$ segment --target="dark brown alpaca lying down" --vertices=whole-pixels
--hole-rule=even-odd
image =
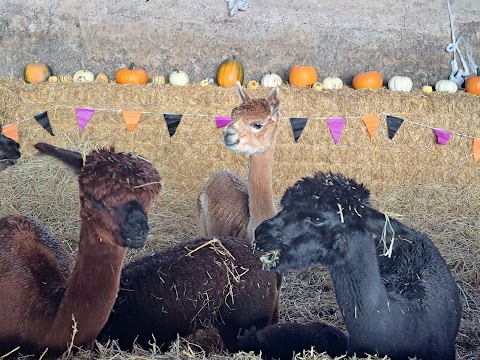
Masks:
[[[0,315],[0,356],[19,346],[18,353],[38,354],[48,348],[47,356],[56,356],[64,352],[72,341],[72,327],[75,323],[78,330],[73,339],[73,345],[89,348],[106,322],[118,292],[120,273],[127,247],[137,248],[143,246],[149,233],[147,218],[153,200],[160,190],[158,171],[149,163],[136,156],[111,150],[94,151],[86,157],[85,165],[79,153],[57,148],[40,142],[36,147],[42,152],[56,157],[71,166],[79,175],[80,214],[81,222],[78,251],[76,259],[40,224],[29,218],[17,214],[0,219],[0,241],[2,248],[0,252]]]
[[[346,354],[348,337],[339,329],[329,325],[318,322],[305,323],[307,324],[295,323],[280,323],[268,326],[260,330],[253,329],[242,335],[239,339],[239,348],[245,352],[253,351],[257,354],[262,354],[263,359],[270,359],[291,360],[294,353],[302,353],[303,350],[309,350],[313,347],[318,353],[326,352],[331,358]]]
[[[276,322],[278,318],[278,310],[279,284],[274,273],[262,269],[259,252],[253,253],[250,241],[231,238],[199,238],[183,242],[126,264],[122,272],[118,297],[108,321],[99,338],[102,342],[111,339],[118,340],[122,349],[130,349],[135,340],[143,348],[149,348],[148,343],[153,341],[164,350],[177,338],[177,334],[185,336],[211,322],[217,327],[228,350],[237,351],[237,336],[242,329],[249,329],[254,326],[259,329]]]

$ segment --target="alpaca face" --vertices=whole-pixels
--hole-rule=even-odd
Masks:
[[[349,242],[353,241],[352,233],[362,231],[364,225],[362,215],[368,211],[368,191],[361,185],[357,184],[351,180],[338,175],[326,174],[318,174],[313,177],[303,179],[287,190],[281,201],[283,209],[273,218],[262,223],[255,231],[255,244],[258,249],[266,251],[280,250],[280,256],[278,266],[272,270],[280,272],[291,269],[297,269],[307,267],[318,262],[326,266],[342,263],[349,254]]]
[[[13,140],[7,137],[0,133],[0,171],[5,169],[10,166],[14,165],[21,156],[19,149],[20,145]]]
[[[135,248],[143,246],[149,233],[147,215],[152,205],[153,199],[159,192],[161,187],[159,174],[151,163],[133,154],[123,153],[117,153],[105,150],[99,150],[88,156],[79,176],[80,194],[82,205],[82,215],[98,225],[95,230],[100,238],[119,240],[118,245]]]
[[[278,272],[283,272],[289,270],[305,268],[315,264],[329,265],[342,260],[347,254],[347,247],[346,238],[341,235],[343,226],[337,214],[330,212],[291,211],[284,209],[273,218],[262,223],[255,231],[255,247],[260,250],[267,251],[280,250],[280,257],[277,266],[271,270]]]
[[[231,114],[232,122],[224,129],[223,134],[222,141],[230,150],[248,155],[265,152],[268,149],[275,143],[278,126],[278,114],[280,102],[278,89],[274,88],[267,99],[253,99],[247,94],[239,83],[237,83],[237,92],[243,104],[233,109]]]
[[[230,150],[248,155],[263,152],[274,142],[276,133],[277,122],[271,119],[271,115],[268,104],[266,100],[261,99],[259,100],[252,100],[247,103],[243,104],[232,112],[232,123],[225,128],[223,134],[223,142]]]

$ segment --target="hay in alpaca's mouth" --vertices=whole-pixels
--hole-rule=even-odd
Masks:
[[[267,252],[263,255],[260,258],[261,263],[262,261],[263,269],[270,270],[271,268],[276,267],[279,261],[280,257],[280,250],[274,250]]]

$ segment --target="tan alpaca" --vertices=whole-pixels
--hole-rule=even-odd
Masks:
[[[236,85],[238,94],[242,103],[231,111],[232,122],[223,130],[222,141],[230,150],[247,155],[249,159],[249,169],[247,183],[235,173],[224,171],[217,172],[206,182],[200,192],[197,203],[197,226],[201,236],[232,236],[252,240],[255,228],[263,221],[275,216],[277,212],[273,197],[272,182],[272,172],[274,160],[275,144],[278,131],[279,108],[280,102],[278,88],[274,88],[267,99],[252,99],[243,89],[238,81]]]

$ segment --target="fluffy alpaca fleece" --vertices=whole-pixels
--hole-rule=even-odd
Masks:
[[[348,353],[363,357],[365,353],[387,355],[394,360],[416,357],[425,360],[455,360],[455,341],[461,317],[461,304],[457,285],[445,261],[432,241],[425,235],[376,210],[369,201],[369,191],[362,185],[340,174],[319,173],[314,176],[303,178],[287,190],[281,201],[283,209],[278,215],[258,226],[255,237],[257,248],[268,251],[277,250],[280,254],[278,265],[274,270],[280,272],[307,267],[314,264],[323,264],[330,272],[334,284],[337,300],[349,334]]]
[[[254,326],[260,329],[278,321],[278,301],[280,284],[275,273],[263,269],[260,260],[261,252],[253,252],[250,241],[232,238],[198,238],[183,242],[133,261],[126,265],[122,272],[118,297],[108,321],[100,336],[101,342],[109,339],[118,340],[122,349],[130,349],[135,341],[144,348],[149,348],[149,342],[154,342],[163,349],[167,349],[171,342],[177,339],[177,335],[186,336],[208,324],[214,324],[218,329],[224,343],[228,350],[237,351],[237,335],[244,329],[249,329]]]

